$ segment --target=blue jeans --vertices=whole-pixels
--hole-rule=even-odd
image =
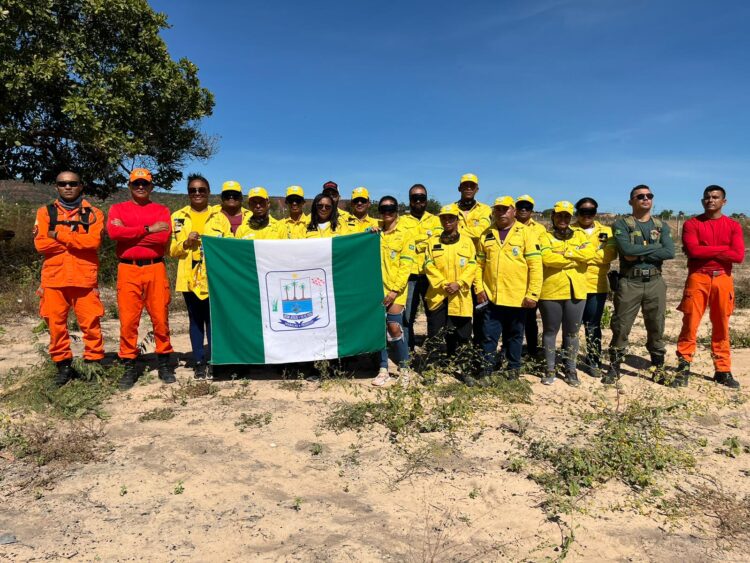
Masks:
[[[204,363],[210,356],[210,352],[208,352],[210,345],[210,311],[208,299],[200,300],[193,292],[183,292],[183,296],[186,304],[189,318],[189,333],[194,361],[197,363]],[[204,340],[209,344],[204,347]]]
[[[427,309],[425,298],[429,284],[426,275],[416,275],[412,274],[408,280],[407,299],[404,311],[404,337],[408,345],[409,350],[413,352],[415,342],[413,326],[417,316],[420,300],[426,312]]]
[[[517,307],[499,306],[490,302],[486,309],[484,320],[484,373],[488,374],[493,370],[497,360],[497,348],[501,335],[504,353],[507,361],[507,369],[520,369],[524,331],[527,309]]]
[[[596,367],[600,367],[601,361],[601,347],[602,333],[601,322],[608,293],[588,293],[582,319],[585,330],[586,339],[587,363]]]
[[[388,350],[390,349],[393,355],[394,362],[401,368],[406,367],[409,360],[409,351],[403,329],[403,313],[395,314],[388,313],[386,316],[386,325],[389,323],[397,323],[402,326],[402,335],[398,340],[392,341],[388,340],[385,348],[381,351],[380,368],[388,368]],[[387,339],[391,338],[386,331]]]

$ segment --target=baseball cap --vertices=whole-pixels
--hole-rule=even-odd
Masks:
[[[520,196],[516,199],[516,203],[522,202],[523,201],[528,202],[532,204],[532,206],[535,206],[535,201],[530,195],[526,194]]]
[[[366,187],[356,187],[352,192],[351,200],[352,198],[352,200],[356,198],[364,198],[369,200],[369,193]]]
[[[442,207],[439,212],[439,215],[450,215],[459,216],[460,212],[458,207],[455,203],[451,203]]]
[[[235,181],[231,180],[223,183],[222,186],[221,192],[232,191],[236,191],[241,193],[242,191],[241,185]]]
[[[555,213],[565,212],[572,215],[576,212],[574,206],[571,202],[563,200],[564,201],[559,201],[555,203],[553,209]]]
[[[502,196],[495,199],[493,206],[495,207],[499,206],[514,207],[515,205],[514,199],[510,196]]]
[[[328,181],[323,184],[323,190],[329,189],[333,189],[334,190],[338,193],[338,184],[332,181]]]
[[[462,184],[466,182],[470,182],[478,185],[478,179],[476,175],[471,173],[467,173],[463,175],[462,175],[460,180],[460,184]]]
[[[131,171],[129,178],[129,182],[133,182],[137,180],[145,180],[151,183],[152,181],[152,175],[150,171],[144,168],[136,168]]]
[[[268,193],[264,187],[257,186],[259,187],[254,187],[249,190],[248,194],[248,198],[259,197],[266,199],[269,199]]]
[[[301,186],[295,185],[287,187],[286,192],[286,197],[288,197],[294,195],[299,196],[304,198],[304,192]]]

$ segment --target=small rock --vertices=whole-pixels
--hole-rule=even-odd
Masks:
[[[0,533],[0,545],[6,545],[16,543],[17,541],[16,537],[13,534],[9,533]]]

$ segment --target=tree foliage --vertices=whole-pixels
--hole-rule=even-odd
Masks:
[[[145,0],[0,0],[0,179],[20,178],[29,181],[51,182],[57,170],[68,168],[79,171],[92,192],[105,196],[124,183],[130,170],[137,166],[146,166],[154,172],[155,185],[169,189],[181,176],[187,159],[207,159],[215,151],[215,140],[202,133],[198,126],[202,118],[211,115],[214,103],[213,94],[200,86],[197,67],[187,59],[172,60],[159,32],[168,27],[166,15],[154,11]]]

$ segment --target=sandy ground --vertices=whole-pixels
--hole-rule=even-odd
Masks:
[[[257,367],[248,378],[217,382],[217,395],[171,402],[169,389],[147,376],[129,392],[117,394],[108,402],[101,461],[69,467],[47,486],[23,487],[30,466],[0,456],[0,532],[14,535],[16,543],[0,546],[0,558],[16,561],[58,560],[335,561],[546,561],[565,555],[573,561],[747,561],[747,540],[722,541],[710,517],[669,518],[614,480],[592,491],[567,521],[576,536],[567,554],[561,550],[562,528],[547,519],[540,506],[545,494],[524,472],[509,472],[506,464],[522,452],[517,437],[502,426],[521,416],[529,422],[529,435],[552,438],[568,433],[573,409],[614,403],[617,392],[582,374],[582,386],[575,390],[561,382],[546,388],[533,378],[533,404],[500,406],[479,414],[452,450],[444,445],[440,434],[422,436],[431,453],[419,463],[397,451],[383,427],[337,434],[321,424],[336,401],[372,397],[368,372],[340,383],[282,382],[277,371]],[[705,440],[695,471],[663,475],[660,489],[673,492],[674,486],[713,477],[737,498],[750,493],[750,453],[731,458],[719,451],[725,438],[738,435],[744,442],[750,423],[746,390],[750,388],[750,349],[734,352],[735,374],[744,386],[740,393],[721,389],[704,377],[694,377],[688,389],[665,389],[640,376],[622,379],[625,398],[652,392],[694,403],[702,413],[685,422],[687,433]],[[19,319],[8,325],[1,342],[0,371],[38,362],[32,329],[37,319]],[[667,333],[675,340],[679,327],[679,282],[672,282]],[[190,350],[183,312],[173,318],[174,346],[179,351]],[[157,407],[172,407],[177,415],[172,420],[139,422],[139,416]],[[239,429],[240,414],[271,414],[269,425]],[[701,350],[693,370],[708,377],[713,372],[708,351]],[[640,320],[632,334],[633,354],[646,356]],[[105,321],[108,352],[116,349],[117,321]],[[750,311],[739,311],[733,320],[734,328],[750,328]],[[192,371],[182,364],[176,371],[180,382],[188,381]],[[683,275],[680,263],[669,267],[674,280]],[[673,342],[669,347],[671,364],[675,364]]]

